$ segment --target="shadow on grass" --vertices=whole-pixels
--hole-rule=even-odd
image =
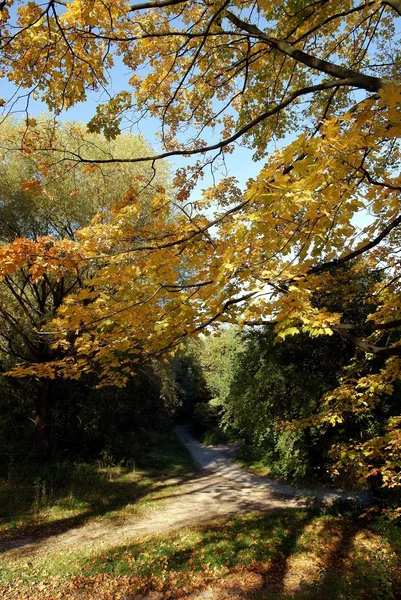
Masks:
[[[21,547],[33,541],[21,537],[31,535],[44,539],[87,523],[89,520],[119,511],[130,505],[134,505],[151,494],[162,492],[169,484],[165,480],[169,478],[177,478],[177,482],[184,482],[190,475],[193,469],[193,465],[186,451],[173,436],[164,436],[159,438],[159,447],[145,447],[134,467],[133,460],[128,466],[93,463],[74,463],[68,462],[43,465],[25,465],[15,466],[7,478],[0,480],[0,523],[7,539],[0,543],[0,552]]]
[[[365,525],[348,518],[330,517],[316,517],[305,511],[287,509],[266,514],[255,514],[234,518],[177,534],[134,543],[109,551],[86,560],[83,564],[81,574],[84,579],[107,575],[117,583],[122,576],[129,576],[130,586],[126,591],[133,596],[153,589],[166,594],[173,591],[181,594],[185,588],[200,589],[210,586],[217,593],[213,598],[234,598],[268,600],[290,598],[298,600],[332,600],[395,599],[399,590],[399,581],[391,566],[392,557],[359,547],[356,540],[357,534],[365,529]],[[245,583],[251,576],[258,581],[257,589]]]

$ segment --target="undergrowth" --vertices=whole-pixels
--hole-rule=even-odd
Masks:
[[[45,464],[10,464],[7,473],[0,480],[0,533],[3,539],[41,530],[50,526],[59,530],[69,529],[94,520],[129,516],[164,486],[162,479],[184,476],[192,470],[193,466],[189,455],[173,434],[154,434],[138,446],[138,442],[132,442],[132,452],[122,459],[117,460],[105,451],[99,460],[92,462],[74,462],[68,461]]]

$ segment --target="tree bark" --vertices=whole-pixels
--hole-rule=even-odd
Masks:
[[[49,425],[50,409],[49,401],[50,393],[50,382],[47,378],[40,382],[38,392],[35,399],[35,409],[36,413],[34,421],[38,448],[43,459],[46,461],[50,459],[50,429]]]

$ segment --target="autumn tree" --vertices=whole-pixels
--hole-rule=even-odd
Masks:
[[[82,263],[76,250],[76,231],[98,214],[109,215],[111,206],[122,199],[122,194],[128,190],[144,188],[141,195],[142,214],[138,214],[138,219],[143,218],[157,185],[168,184],[168,171],[161,164],[152,186],[148,184],[149,172],[144,166],[124,165],[111,171],[110,167],[75,167],[51,164],[52,158],[48,151],[22,154],[8,149],[13,140],[21,138],[22,123],[8,121],[1,130],[0,193],[0,253],[2,257],[0,292],[0,368],[3,373],[22,361],[28,364],[46,363],[56,355],[51,347],[51,338],[42,331],[46,323],[52,320],[68,294],[81,288],[85,274],[96,271],[97,265]],[[58,139],[59,145],[76,145],[93,155],[106,155],[112,150],[136,155],[149,150],[148,144],[137,137],[126,135],[113,142],[108,142],[100,135],[86,133],[81,124],[66,124],[56,128],[49,117],[41,117],[32,130]],[[49,438],[48,431],[52,400],[52,381],[47,377],[40,377],[40,368],[37,376],[24,381],[15,378],[9,379],[11,385],[33,400],[35,407],[35,426],[42,453],[48,454]],[[44,259],[40,265],[36,258],[46,252],[51,266]],[[62,263],[57,260],[59,249],[62,253]]]
[[[87,286],[64,306],[53,329],[60,332],[59,345],[72,343],[76,358],[46,368],[66,374],[93,361],[110,382],[123,361],[134,337],[141,351],[157,355],[177,346],[184,337],[206,331],[219,322],[275,322],[279,337],[305,332],[313,336],[338,334],[355,345],[356,355],[336,390],[325,397],[319,423],[337,423],[347,414],[360,414],[377,406],[384,394],[391,394],[401,367],[399,270],[400,112],[399,51],[395,30],[401,7],[397,0],[352,2],[338,0],[313,2],[253,0],[164,0],[139,3],[125,0],[57,1],[2,3],[2,71],[18,89],[13,98],[1,100],[6,114],[18,95],[28,114],[26,131],[19,146],[23,153],[47,144],[39,131],[34,136],[28,110],[36,97],[44,101],[55,115],[86,98],[90,90],[106,90],[109,99],[98,106],[87,127],[111,138],[147,116],[160,118],[160,155],[90,157],[79,148],[61,148],[52,140],[53,162],[61,164],[98,165],[139,162],[155,164],[157,158],[188,156],[188,165],[177,172],[175,180],[182,209],[173,223],[168,220],[168,199],[161,193],[152,207],[157,218],[145,226],[132,226],[132,218],[138,210],[135,198],[109,222],[101,220],[80,233],[81,254],[88,262],[100,254],[108,259]],[[386,485],[400,484],[400,418],[391,418],[383,434],[369,445],[357,443],[339,450],[340,462],[354,461],[364,479],[378,464]],[[234,178],[224,178],[193,206],[184,203],[207,164],[213,168],[241,143],[254,150],[254,158],[267,161],[243,193]],[[352,320],[352,314],[314,302],[316,289],[323,298],[338,284],[337,268],[349,266],[340,294],[352,304],[356,298],[370,308],[364,321]],[[126,90],[114,93],[111,83],[116,56],[131,74]],[[362,293],[360,283],[368,274],[379,275]]]

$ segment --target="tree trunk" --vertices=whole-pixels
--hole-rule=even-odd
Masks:
[[[41,454],[44,460],[50,460],[50,437],[49,426],[50,408],[49,403],[50,381],[46,379],[41,381],[35,400],[35,407],[36,413],[34,421],[38,447]]]

